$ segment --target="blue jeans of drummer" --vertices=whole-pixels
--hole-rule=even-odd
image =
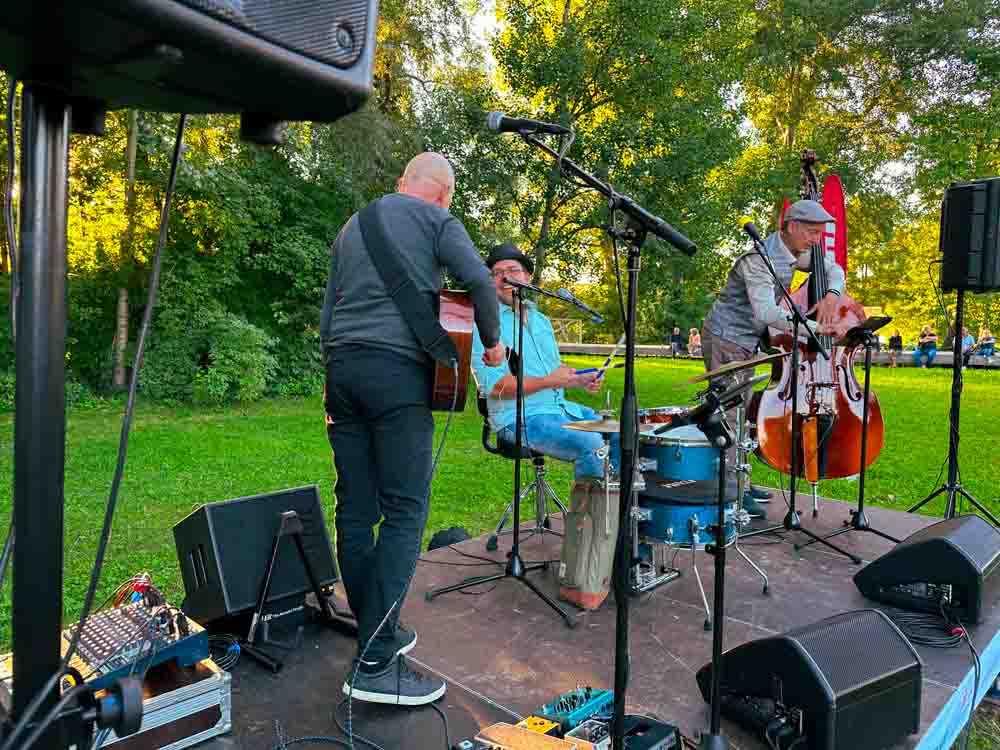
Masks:
[[[578,418],[565,413],[529,415],[524,420],[524,440],[531,449],[560,460],[574,463],[576,479],[603,478],[604,470],[603,462],[598,453],[604,444],[601,434],[564,429],[562,425],[575,421],[598,419],[599,415],[589,407],[581,407],[583,415]],[[610,456],[612,473],[617,473],[620,459],[620,439],[617,432],[610,437]],[[500,438],[513,444],[515,436],[514,425],[508,425],[500,431]]]

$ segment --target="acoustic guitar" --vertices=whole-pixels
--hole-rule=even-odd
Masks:
[[[437,411],[451,411],[454,401],[454,411],[459,412],[464,410],[468,386],[471,359],[474,319],[473,305],[467,292],[455,290],[441,290],[439,294],[439,322],[455,345],[459,356],[457,376],[451,367],[435,362],[435,368],[431,399],[431,409]]]

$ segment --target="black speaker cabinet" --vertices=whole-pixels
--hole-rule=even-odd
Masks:
[[[940,232],[941,272],[941,288],[946,291],[961,289],[979,292],[1000,289],[1000,177],[966,182],[954,183],[946,190],[942,205]]]
[[[5,3],[0,18],[0,65],[18,79],[49,84],[79,100],[96,100],[111,106],[177,112],[242,112],[273,119],[331,121],[358,108],[370,94],[375,42],[377,0],[21,0]]]
[[[861,610],[844,613],[780,635],[743,644],[722,655],[722,696],[780,699],[786,707],[802,710],[808,750],[878,750],[889,747],[919,730],[922,664],[912,645],[886,616],[877,610]],[[704,700],[709,701],[712,665],[706,664],[696,675]]]
[[[911,610],[940,613],[942,601],[950,611],[968,625],[981,622],[984,612],[996,604],[1000,591],[1000,531],[978,515],[964,515],[936,523],[911,535],[888,553],[877,559],[855,574],[854,582],[866,598]]]
[[[331,545],[316,486],[309,486],[203,505],[174,526],[175,545],[186,595],[181,609],[199,623],[209,623],[220,618],[252,610],[255,606],[282,512],[295,510],[303,524],[303,547],[320,584],[327,585],[337,580]],[[273,602],[311,590],[311,585],[292,538],[286,536],[281,539],[267,602]]]

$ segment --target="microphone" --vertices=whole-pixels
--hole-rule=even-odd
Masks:
[[[514,132],[527,134],[534,133],[540,133],[558,135],[567,135],[571,133],[571,129],[561,125],[528,119],[508,117],[500,112],[490,112],[486,119],[486,125],[488,129],[498,133]]]
[[[740,218],[739,223],[744,232],[755,242],[758,243],[763,244],[760,234],[753,222],[750,218],[745,216]]]
[[[557,296],[573,304],[586,313],[591,316],[591,321],[596,324],[604,324],[604,318],[598,313],[576,297],[572,292],[565,288],[561,288],[556,292]]]

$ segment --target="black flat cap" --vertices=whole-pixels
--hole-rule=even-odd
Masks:
[[[492,248],[486,260],[486,264],[488,268],[492,269],[495,264],[501,261],[510,260],[515,260],[522,264],[529,274],[533,274],[534,266],[533,261],[516,247],[513,243],[503,243]]]

